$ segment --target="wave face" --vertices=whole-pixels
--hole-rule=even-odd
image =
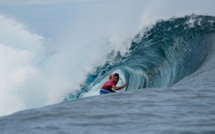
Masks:
[[[89,74],[87,78],[85,83],[81,85],[82,89],[80,93],[74,94],[70,94],[66,100],[77,98],[83,96],[89,96],[98,94],[99,89],[104,81],[107,80],[107,76],[111,73],[116,72],[120,73],[122,80],[121,84],[125,81],[129,82],[129,86],[124,90],[128,91],[146,88],[159,88],[168,87],[172,86],[181,80],[185,77],[193,73],[203,66],[211,57],[214,51],[215,23],[215,17],[207,16],[190,15],[180,18],[172,18],[168,20],[161,20],[151,27],[146,28],[137,34],[131,43],[131,46],[128,53],[124,56],[121,56],[120,52],[114,52],[110,53],[105,65],[96,67],[95,71]]]

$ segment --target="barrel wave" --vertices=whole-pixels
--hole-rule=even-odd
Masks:
[[[147,27],[140,31],[134,38],[131,43],[130,49],[126,54],[122,56],[119,52],[112,51],[107,57],[107,61],[104,65],[95,67],[95,71],[91,72],[87,77],[86,81],[81,85],[81,91],[74,94],[70,94],[65,100],[66,101],[76,98],[87,96],[98,95],[101,86],[106,79],[107,81],[109,73],[118,72],[121,77],[119,84],[126,82],[124,81],[129,82],[129,86],[121,92],[141,89],[148,88],[158,88],[169,87],[173,86],[178,82],[187,76],[195,72],[202,67],[208,62],[214,52],[215,26],[215,17],[209,16],[191,15],[179,18],[172,18],[168,20],[160,20],[156,22],[153,26]]]

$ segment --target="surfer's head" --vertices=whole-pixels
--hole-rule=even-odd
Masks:
[[[119,79],[119,74],[117,73],[116,72],[113,76],[113,80],[117,83]]]

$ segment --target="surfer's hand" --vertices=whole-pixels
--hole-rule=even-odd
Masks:
[[[124,85],[125,88],[128,84],[127,81]]]

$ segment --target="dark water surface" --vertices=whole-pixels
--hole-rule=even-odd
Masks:
[[[211,133],[215,133],[215,91],[212,89],[147,89],[138,91],[109,95],[85,98],[40,109],[29,110],[16,113],[12,115],[0,118],[0,130],[1,134],[25,133],[28,134],[46,134],[74,133],[79,134],[90,133],[100,133],[104,134],[109,133],[131,133],[129,134],[138,133],[150,133],[154,134],[161,133],[165,134],[168,133],[198,133],[202,134]]]

